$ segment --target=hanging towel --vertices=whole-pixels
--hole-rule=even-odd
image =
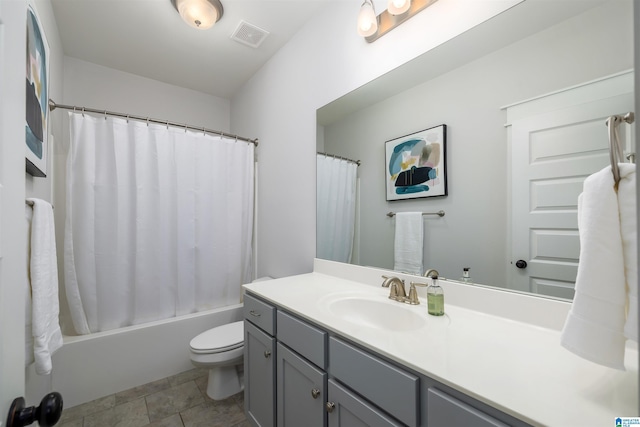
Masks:
[[[614,188],[614,181],[610,165],[585,179],[583,191],[578,200],[578,223],[581,246],[574,300],[561,335],[561,345],[583,358],[608,367],[624,370],[624,355],[626,338],[637,338],[637,279],[635,205],[635,165],[620,164],[621,179],[618,193]]]
[[[421,212],[405,212],[396,214],[394,252],[394,270],[407,273],[422,275],[423,271],[423,218]]]
[[[621,177],[618,188],[618,204],[620,213],[621,231],[623,250],[628,309],[626,319],[624,330],[624,334],[626,338],[638,342],[638,292],[637,259],[637,226],[636,203],[636,164],[623,163],[618,165]]]
[[[33,203],[33,216],[31,224],[30,264],[29,268],[32,299],[32,334],[34,341],[34,347],[35,369],[37,374],[42,375],[50,374],[52,369],[51,355],[62,346],[62,336],[59,324],[58,278],[53,209],[50,203],[43,200],[33,198],[27,200]]]

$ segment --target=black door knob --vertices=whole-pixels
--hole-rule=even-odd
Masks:
[[[518,260],[515,264],[517,268],[521,269],[525,269],[527,266],[527,262],[524,260]]]
[[[59,420],[62,414],[63,404],[62,396],[57,392],[51,392],[44,397],[37,408],[33,406],[25,408],[25,399],[21,397],[16,398],[11,405],[7,419],[7,427],[22,427],[31,424],[37,420],[41,427],[50,427],[56,424]]]

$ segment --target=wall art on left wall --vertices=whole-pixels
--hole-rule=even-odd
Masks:
[[[26,135],[26,171],[30,174],[37,177],[45,177],[47,172],[49,110],[48,106],[49,92],[49,46],[34,4],[29,2],[27,10],[27,22],[26,79],[26,119],[25,123]]]

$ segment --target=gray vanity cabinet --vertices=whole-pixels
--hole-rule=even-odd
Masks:
[[[311,427],[324,427],[326,423],[326,414],[324,402],[326,394],[325,387],[327,374],[319,369],[278,341],[277,346],[277,366],[276,370],[277,380],[277,427],[296,427],[300,426]]]
[[[415,373],[387,359],[308,322],[275,307],[247,293],[244,300],[245,328],[245,409],[249,423],[255,427],[385,427],[389,426],[426,427],[440,427],[463,426],[483,427],[528,426],[524,422],[421,374]]]
[[[276,340],[273,336],[275,329],[275,308],[259,300],[247,295],[244,301],[244,313],[245,317],[244,328],[245,343],[244,356],[244,379],[245,383],[244,396],[245,411],[249,422],[253,427],[275,427],[275,398]]]
[[[328,382],[328,394],[327,411],[329,412],[328,423],[328,427],[378,427],[403,426],[389,417],[370,403],[331,378]]]
[[[276,369],[277,383],[277,427],[325,427],[327,415],[325,409],[327,382],[326,364],[327,332],[320,329],[285,312],[278,310],[277,315],[277,341],[278,361]]]

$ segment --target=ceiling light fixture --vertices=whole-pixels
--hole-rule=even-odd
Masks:
[[[223,6],[219,0],[171,0],[171,2],[185,22],[192,27],[202,30],[210,28],[223,16]]]
[[[438,0],[388,0],[388,9],[384,11],[376,17],[371,0],[364,0],[358,16],[358,33],[365,38],[367,42],[371,43],[412,17],[421,11],[437,1]],[[370,31],[366,32],[362,31],[363,25]],[[373,22],[373,24],[366,26],[366,22]],[[370,18],[370,13],[374,14],[374,19]]]

